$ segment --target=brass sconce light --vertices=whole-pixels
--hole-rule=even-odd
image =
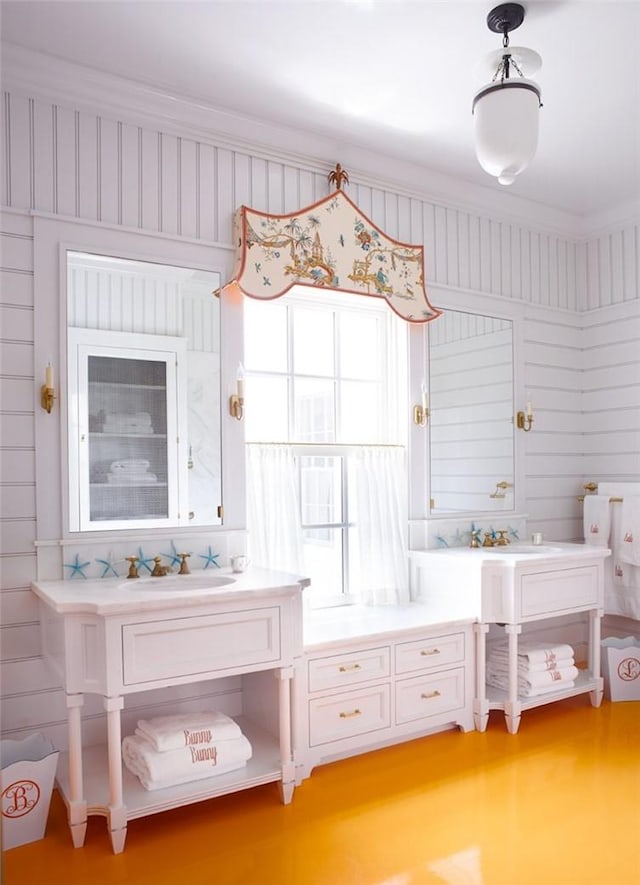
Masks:
[[[425,384],[423,382],[422,387],[421,404],[413,406],[413,420],[415,425],[423,427],[427,425],[429,417],[428,397]]]
[[[238,369],[236,382],[237,386],[237,390],[236,394],[231,395],[229,399],[229,409],[230,415],[238,420],[242,420],[244,413],[244,368],[240,362]]]
[[[516,419],[517,428],[523,430],[524,432],[528,432],[532,429],[533,419],[533,412],[531,402],[526,402],[526,410],[517,412]]]
[[[55,399],[56,399],[53,376],[53,369],[50,363],[48,364],[45,370],[45,382],[41,389],[41,407],[48,412],[46,413],[51,413]]]

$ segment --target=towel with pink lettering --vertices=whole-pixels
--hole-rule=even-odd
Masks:
[[[546,670],[574,665],[574,650],[571,645],[564,643],[546,646],[532,641],[525,640],[518,643],[517,654],[519,667],[525,668],[529,670]],[[487,658],[490,662],[508,664],[509,656],[508,643],[499,643],[492,647]]]
[[[608,495],[588,495],[584,497],[583,512],[583,526],[585,543],[592,546],[608,547],[611,525],[611,507]]]
[[[158,752],[148,740],[136,734],[125,737],[122,742],[122,756],[124,764],[130,772],[138,777],[143,787],[151,791],[216,776],[243,767],[252,756],[252,747],[247,738],[241,733],[239,737],[198,746],[190,746],[179,749]]]
[[[157,717],[147,720],[138,720],[135,734],[148,740],[156,751],[161,752],[199,745],[216,743],[219,741],[232,739],[241,736],[241,729],[232,718],[218,711],[203,711],[195,713],[179,714]]]
[[[619,558],[625,563],[635,566],[640,566],[640,496],[625,495],[621,505],[621,529],[618,540],[618,545]]]

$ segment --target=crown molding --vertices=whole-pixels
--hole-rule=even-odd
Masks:
[[[232,150],[240,150],[275,162],[291,164],[314,173],[325,170],[339,160],[344,168],[348,168],[353,180],[375,188],[381,188],[451,208],[565,237],[576,242],[584,238],[585,226],[581,217],[504,192],[500,192],[414,164],[370,151],[366,146],[340,141],[314,132],[298,130],[212,106],[198,99],[173,94],[149,84],[129,80],[9,43],[2,43],[2,88],[23,96],[71,106],[75,109],[104,115],[138,126],[149,127]]]

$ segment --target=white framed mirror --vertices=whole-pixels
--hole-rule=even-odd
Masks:
[[[428,328],[425,353],[429,400],[427,472],[429,495],[427,512],[432,518],[517,511],[522,493],[521,483],[523,451],[514,420],[522,372],[521,305],[510,305],[509,312],[498,308],[490,299],[466,297],[464,293],[456,297],[447,292],[439,302],[444,314]]]
[[[220,380],[220,304],[213,294],[220,286],[220,273],[69,249],[65,251],[66,281],[69,489],[69,532],[99,531],[123,529],[220,525],[222,515]]]

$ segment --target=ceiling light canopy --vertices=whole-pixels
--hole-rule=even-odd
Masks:
[[[474,97],[472,111],[475,122],[475,139],[476,155],[482,168],[504,185],[512,184],[518,174],[524,170],[533,158],[537,147],[539,110],[541,106],[541,93],[537,84],[524,75],[538,70],[542,64],[539,54],[525,47],[509,47],[509,32],[520,26],[524,20],[525,10],[521,4],[507,3],[493,8],[487,17],[487,26],[493,32],[503,34],[503,48],[490,54],[487,59],[494,73],[492,81],[478,91]]]

